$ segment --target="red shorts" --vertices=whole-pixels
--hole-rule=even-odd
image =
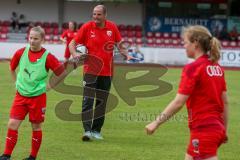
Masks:
[[[191,131],[190,140],[188,147],[187,153],[194,158],[192,159],[194,160],[198,160],[205,159],[216,156],[217,154],[217,150],[224,141],[226,137],[225,130],[223,129],[215,129],[217,130],[205,131]]]
[[[43,94],[38,96],[32,97],[25,97],[21,95],[17,92],[13,103],[10,112],[10,118],[20,120],[24,120],[27,114],[29,113],[29,121],[33,123],[40,123],[44,121],[45,114],[46,108],[46,93]]]
[[[71,55],[70,52],[68,45],[67,47],[66,45],[64,57],[67,59],[69,59]]]

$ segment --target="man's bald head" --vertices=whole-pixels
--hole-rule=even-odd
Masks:
[[[98,5],[94,7],[92,16],[93,20],[98,27],[103,27],[105,26],[106,14],[107,14],[106,7],[103,5]]]
[[[105,16],[107,14],[107,10],[105,6],[103,5],[98,5],[94,7],[94,10],[98,9],[96,10],[102,10],[102,12]]]

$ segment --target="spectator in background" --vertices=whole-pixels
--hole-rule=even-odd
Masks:
[[[221,37],[220,36],[220,29],[218,25],[216,25],[213,30],[212,33],[213,36],[217,38]]]
[[[16,12],[12,12],[11,20],[11,24],[13,31],[17,31],[18,29],[18,23],[19,19],[17,13]]]
[[[144,59],[144,55],[140,50],[138,45],[134,44],[131,48],[128,49],[128,54],[134,58],[135,59],[132,59],[128,60],[128,63],[138,63],[143,62]]]
[[[228,27],[224,26],[220,33],[219,39],[222,40],[230,40],[229,34],[227,30],[227,28]]]
[[[28,31],[31,31],[29,30],[35,26],[33,22],[29,22],[27,27],[28,29]]]
[[[75,22],[71,21],[68,24],[68,29],[63,32],[60,38],[61,41],[66,44],[65,52],[64,56],[66,61],[67,60],[69,59],[71,55],[69,49],[69,47],[68,46],[71,41],[76,35],[77,34],[76,29],[77,26]]]
[[[235,41],[239,40],[238,39],[238,33],[237,28],[235,25],[230,32],[229,34],[230,40]]]
[[[21,31],[22,32],[24,28],[25,30],[28,25],[28,22],[27,24],[26,19],[24,15],[22,13],[19,17],[18,25],[19,27],[19,31]]]

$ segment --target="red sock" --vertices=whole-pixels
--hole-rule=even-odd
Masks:
[[[4,154],[11,155],[14,148],[17,142],[18,136],[18,132],[19,131],[15,130],[8,129],[7,137],[6,138],[6,142]]]
[[[37,157],[38,152],[41,145],[42,139],[42,131],[33,131],[32,134],[32,145],[31,152],[31,156],[36,157]]]

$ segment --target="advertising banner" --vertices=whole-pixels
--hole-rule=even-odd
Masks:
[[[227,3],[227,0],[173,0],[171,1],[178,2],[186,2],[199,3]]]
[[[227,26],[227,19],[210,19],[192,18],[187,18],[169,17],[149,17],[148,16],[147,21],[145,28],[147,32],[181,32],[181,30],[183,26],[194,25],[201,25],[205,26],[211,31],[213,31],[217,26],[220,30],[225,26]]]
[[[240,50],[222,50],[222,54],[221,58],[220,63],[222,66],[233,67],[240,67]]]

